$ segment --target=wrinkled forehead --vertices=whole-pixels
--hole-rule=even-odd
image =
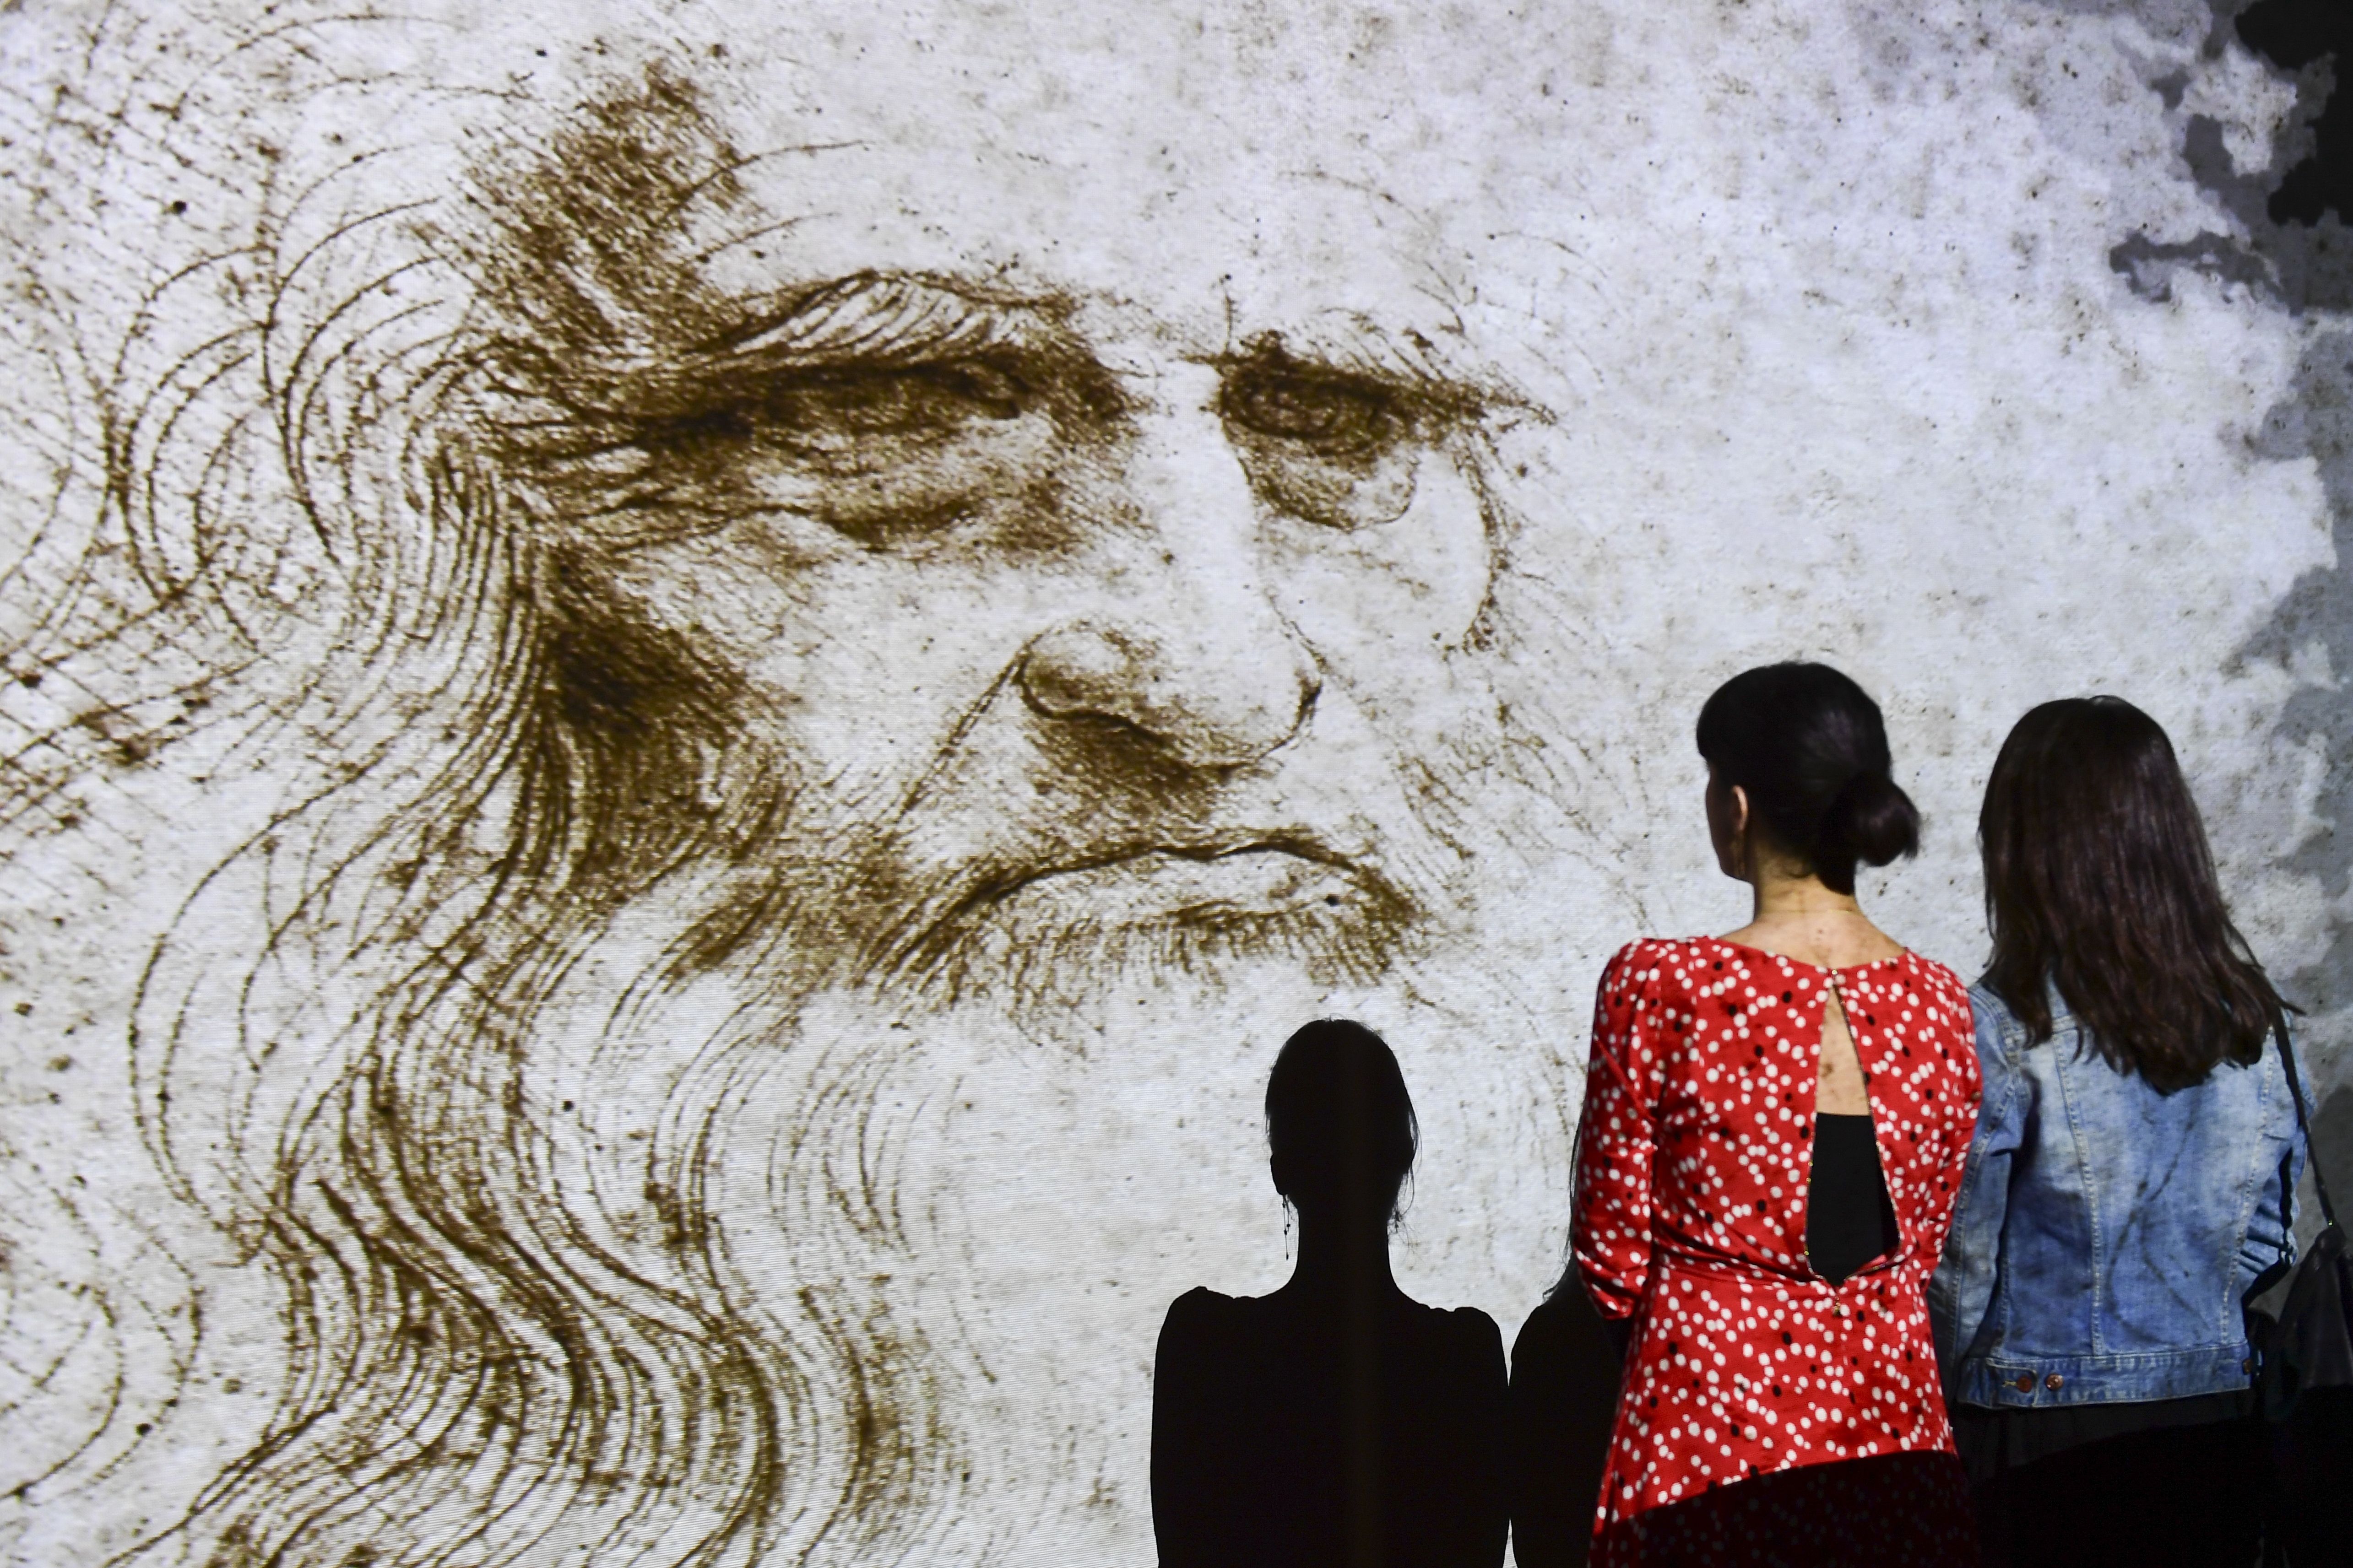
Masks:
[[[749,217],[752,233],[716,236],[703,249],[705,279],[726,290],[755,293],[803,279],[837,278],[871,269],[976,277],[1017,294],[1057,297],[1103,331],[1124,334],[1155,330],[1174,340],[1240,340],[1268,330],[1294,330],[1321,316],[1365,316],[1390,328],[1443,334],[1454,325],[1461,269],[1430,242],[1429,227],[1396,203],[1307,171],[1233,168],[1124,177],[1113,155],[1129,150],[1105,142],[1092,166],[1066,167],[992,146],[963,151],[953,160],[913,157],[888,143],[831,148],[763,159],[744,171],[749,209],[710,221],[722,231]]]
[[[1451,329],[1466,279],[1440,216],[1475,195],[1472,152],[1415,120],[1410,82],[1430,62],[1413,63],[1386,21],[1296,26],[1271,35],[1229,19],[1154,15],[1157,7],[1110,7],[1094,19],[1039,7],[1018,10],[743,7],[724,40],[672,54],[665,67],[691,84],[693,103],[736,162],[679,214],[711,284],[746,294],[871,269],[980,276],[1015,291],[1058,294],[1109,325],[1152,328],[1189,340],[1244,337],[1341,313],[1435,336]]]

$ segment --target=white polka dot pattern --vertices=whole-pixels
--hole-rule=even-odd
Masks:
[[[1636,1319],[1596,1529],[1757,1474],[1878,1453],[1952,1449],[1922,1291],[1938,1259],[1977,1114],[1979,1083],[1967,989],[1948,969],[1914,954],[1833,971],[1713,939],[1635,942],[1615,955],[1600,984],[1578,1144],[1573,1252],[1588,1289],[1606,1316]],[[1896,1250],[1835,1287],[1811,1271],[1804,1244],[1824,995],[1836,984],[1865,1078],[1881,1163],[1901,1237]]]

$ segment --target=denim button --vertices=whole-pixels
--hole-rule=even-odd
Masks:
[[[2046,1374],[2044,1381],[2044,1386],[2046,1390],[2055,1391],[2063,1385],[2063,1378],[2056,1373]]]
[[[2031,1373],[2025,1373],[2020,1375],[2015,1384],[2016,1388],[2022,1393],[2031,1393],[2034,1384],[2034,1379]]]
[[[2252,1358],[2242,1360],[2242,1371],[2243,1374],[2252,1374],[2253,1369]]]

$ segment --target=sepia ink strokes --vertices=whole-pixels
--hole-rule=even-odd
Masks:
[[[1856,666],[1927,769],[1928,855],[1886,906],[1956,965],[1975,940],[1963,802],[2003,700],[2056,683],[2149,685],[2211,713],[2221,787],[2253,804],[2217,841],[2273,899],[2250,931],[2320,930],[2296,889],[2335,878],[2265,729],[2327,706],[2264,619],[2295,574],[2328,574],[2297,469],[2215,434],[2327,380],[2272,375],[2288,319],[2184,265],[2137,293],[2110,249],[2196,231],[2201,179],[2168,172],[2191,115],[2261,114],[2264,67],[2136,17],[2006,4],[2059,43],[1979,46],[1962,19],[1752,6],[1686,17],[1597,5],[1544,16],[1176,6],[284,5],[55,5],[0,14],[0,1558],[29,1563],[836,1563],[1142,1559],[1152,1336],[1177,1289],[1249,1289],[1282,1225],[1255,1164],[1266,1047],[1312,1016],[1361,1016],[1395,1042],[1428,1131],[1429,1194],[1398,1242],[1401,1287],[1514,1322],[1559,1270],[1586,995],[1624,931],[1719,930],[1680,849],[1635,826],[1700,787],[1683,725],[1693,694],[1757,658],[1817,654]]]

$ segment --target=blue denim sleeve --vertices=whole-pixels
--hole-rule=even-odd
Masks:
[[[1998,1277],[2000,1245],[2007,1206],[2012,1157],[2020,1145],[2026,1111],[2023,1078],[2008,1056],[2003,1037],[2003,1016],[1973,994],[1972,1011],[1982,1085],[1979,1112],[1944,1252],[1926,1292],[1935,1347],[1941,1371],[1948,1384],[1987,1317]]]
[[[2241,1281],[2249,1282],[2281,1260],[2295,1260],[2291,1195],[2303,1173],[2309,1152],[2284,1071],[2275,1071],[2266,1088],[2274,1103],[2266,1106],[2266,1131],[2278,1130],[2271,1139],[2272,1153],[2267,1170],[2263,1173],[2239,1261]],[[2311,1093],[2304,1058],[2298,1055],[2299,1079]],[[2279,1172],[2283,1158],[2288,1164],[2284,1183]],[[2276,1042],[2266,1041],[2272,1055],[2276,1056]]]

